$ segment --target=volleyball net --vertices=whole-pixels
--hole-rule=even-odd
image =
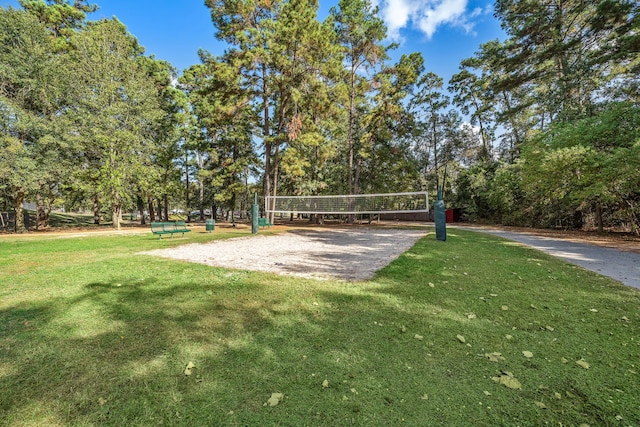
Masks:
[[[310,196],[267,196],[265,200],[265,208],[266,212],[281,213],[308,214],[338,214],[343,215],[364,214],[399,213],[414,213],[429,212],[428,192],[408,192],[403,193],[352,195]]]

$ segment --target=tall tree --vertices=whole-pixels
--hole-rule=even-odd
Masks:
[[[151,201],[155,198],[162,206],[164,220],[168,222],[169,194],[179,194],[181,189],[180,178],[181,174],[175,160],[180,157],[180,149],[179,145],[188,117],[189,107],[187,98],[184,92],[174,86],[174,82],[177,77],[175,69],[166,61],[158,60],[152,57],[140,56],[138,61],[156,90],[160,108],[162,113],[154,125],[148,129],[150,139],[153,143],[153,150],[148,159],[141,163],[141,168],[135,177],[139,192],[139,200]],[[141,221],[145,223],[144,214]]]
[[[375,76],[374,85],[377,89],[372,99],[372,107],[363,115],[362,122],[363,132],[361,136],[355,170],[356,193],[360,193],[361,177],[365,177],[366,191],[375,193],[386,192],[412,191],[417,190],[417,180],[412,181],[408,175],[415,173],[410,161],[408,137],[412,128],[412,116],[406,105],[408,97],[424,68],[422,55],[418,53],[401,56],[398,63],[391,66],[386,66]]]
[[[56,143],[52,136],[52,120],[55,115],[59,73],[61,69],[53,52],[51,41],[44,26],[28,13],[11,9],[0,9],[0,168],[2,172],[0,180],[11,196],[16,216],[16,231],[22,232],[26,230],[23,218],[23,203],[27,196],[35,195],[41,181],[47,180],[47,174],[56,164],[48,154],[56,151]]]
[[[148,159],[153,148],[152,137],[160,113],[158,93],[141,60],[142,50],[135,38],[128,34],[123,24],[115,20],[104,20],[89,24],[74,40],[75,48],[71,55],[71,66],[78,82],[73,93],[75,103],[66,113],[74,129],[67,134],[69,139],[81,143],[81,148],[92,156],[81,156],[80,170],[95,169],[92,173],[96,186],[95,191],[108,199],[114,228],[119,230],[122,208],[132,198],[131,184],[139,174],[143,163]]]
[[[273,180],[272,176],[273,150],[274,144],[271,103],[273,92],[271,77],[272,71],[270,67],[271,62],[269,46],[269,40],[273,35],[276,18],[282,3],[278,0],[241,0],[234,2],[229,2],[222,0],[206,0],[205,4],[210,8],[212,21],[217,29],[216,36],[219,40],[225,41],[231,46],[226,55],[226,60],[242,74],[244,87],[255,99],[258,113],[262,120],[259,135],[264,146],[265,166],[264,179],[265,195],[271,195]]]
[[[49,135],[50,141],[40,153],[42,160],[39,165],[42,175],[39,180],[39,190],[35,193],[36,203],[36,223],[38,230],[47,227],[51,205],[70,175],[69,170],[73,160],[72,149],[55,150],[60,147],[59,136],[55,136],[53,132],[63,132],[59,118],[58,112],[64,110],[68,101],[64,95],[67,91],[61,89],[72,76],[60,66],[65,63],[61,57],[67,54],[72,47],[71,42],[72,38],[85,23],[86,15],[96,10],[98,6],[87,4],[86,0],[77,0],[70,4],[67,0],[21,0],[20,3],[26,12],[36,17],[47,29],[52,41],[52,48],[56,55],[58,63],[56,70],[59,77],[58,91],[59,95],[55,97],[57,105],[52,110],[48,118],[52,125]],[[48,209],[45,209],[45,198],[48,198]]]
[[[603,1],[595,0],[543,0],[528,0],[524,1],[508,0],[497,0],[496,5],[496,15],[502,22],[502,26],[511,38],[503,51],[503,64],[508,77],[502,82],[510,87],[532,83],[538,94],[536,101],[544,106],[551,118],[569,119],[590,114],[599,90],[617,74],[611,66],[611,59],[617,55],[617,61],[629,58],[629,49],[637,40],[637,3],[630,0]]]
[[[442,164],[440,149],[446,140],[445,117],[446,109],[450,103],[449,97],[443,93],[443,78],[432,72],[426,72],[418,82],[417,91],[411,101],[410,106],[417,120],[417,151],[421,153],[422,163],[422,168],[425,173],[431,173],[435,180],[436,190],[442,189],[444,177],[440,168]]]
[[[328,63],[332,62],[330,35],[317,20],[317,2],[313,0],[291,0],[287,1],[249,0],[230,3],[219,0],[210,0],[206,3],[211,9],[212,18],[218,30],[217,37],[229,43],[234,47],[226,53],[226,61],[242,73],[245,87],[252,95],[261,117],[261,131],[259,135],[265,150],[265,195],[277,195],[280,161],[288,143],[303,130],[299,127],[306,121],[301,118],[310,112],[302,110],[301,97],[321,80]]]
[[[348,113],[347,134],[347,191],[351,194],[356,194],[358,185],[355,170],[357,162],[356,156],[357,150],[359,111],[358,104],[364,95],[373,79],[373,69],[382,63],[387,57],[387,48],[381,43],[386,37],[387,30],[383,22],[378,15],[378,9],[373,7],[370,0],[339,0],[337,8],[333,7],[330,12],[335,23],[335,29],[339,42],[343,49],[345,72],[344,81],[346,85],[348,97],[347,106]]]
[[[94,4],[89,4],[87,0],[73,0],[73,2],[66,0],[18,0],[26,11],[35,16],[48,28],[54,40],[54,46],[57,51],[66,50],[69,48],[69,42],[78,29],[84,25],[87,14],[96,11],[98,7]]]
[[[202,160],[198,177],[201,184],[206,186],[212,196],[210,200],[214,211],[218,205],[229,211],[236,209],[236,200],[245,196],[249,169],[253,168],[258,162],[252,143],[253,131],[256,121],[248,93],[242,90],[241,78],[230,65],[219,58],[215,58],[206,52],[200,52],[201,64],[195,65],[186,70],[180,81],[183,88],[188,92],[196,124],[195,131],[198,135],[196,139],[199,143],[194,145]],[[204,211],[204,193],[203,191],[200,212]]]
[[[453,100],[453,104],[460,109],[463,114],[470,116],[470,122],[479,127],[479,132],[482,142],[482,151],[480,154],[480,160],[485,161],[491,157],[491,143],[493,140],[493,132],[491,118],[493,111],[493,97],[489,87],[489,80],[484,75],[478,76],[471,70],[478,67],[478,61],[473,59],[462,61],[460,72],[452,76],[449,82],[449,90],[454,93]]]

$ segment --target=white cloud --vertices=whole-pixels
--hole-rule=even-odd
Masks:
[[[472,33],[474,24],[473,19],[490,12],[490,5],[486,11],[479,7],[467,12],[468,0],[380,0],[381,15],[387,26],[390,39],[400,40],[400,30],[409,27],[417,29],[424,33],[427,38],[431,38],[440,26],[447,25],[463,29],[466,33]]]
[[[420,4],[414,0],[387,0],[381,8],[382,17],[388,29],[389,37],[393,39],[398,39],[400,29],[405,27],[412,16],[417,10],[416,6]]]

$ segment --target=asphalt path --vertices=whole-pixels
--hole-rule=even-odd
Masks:
[[[554,256],[561,258],[571,263],[605,276],[610,277],[626,285],[640,289],[640,254],[588,244],[519,232],[514,232],[482,227],[460,227],[473,231],[491,234],[521,243]]]

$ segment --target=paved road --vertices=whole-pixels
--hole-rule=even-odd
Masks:
[[[640,253],[628,252],[583,243],[579,243],[524,233],[477,227],[464,227],[468,230],[492,234],[527,245],[602,275],[610,277],[626,285],[640,289]]]

